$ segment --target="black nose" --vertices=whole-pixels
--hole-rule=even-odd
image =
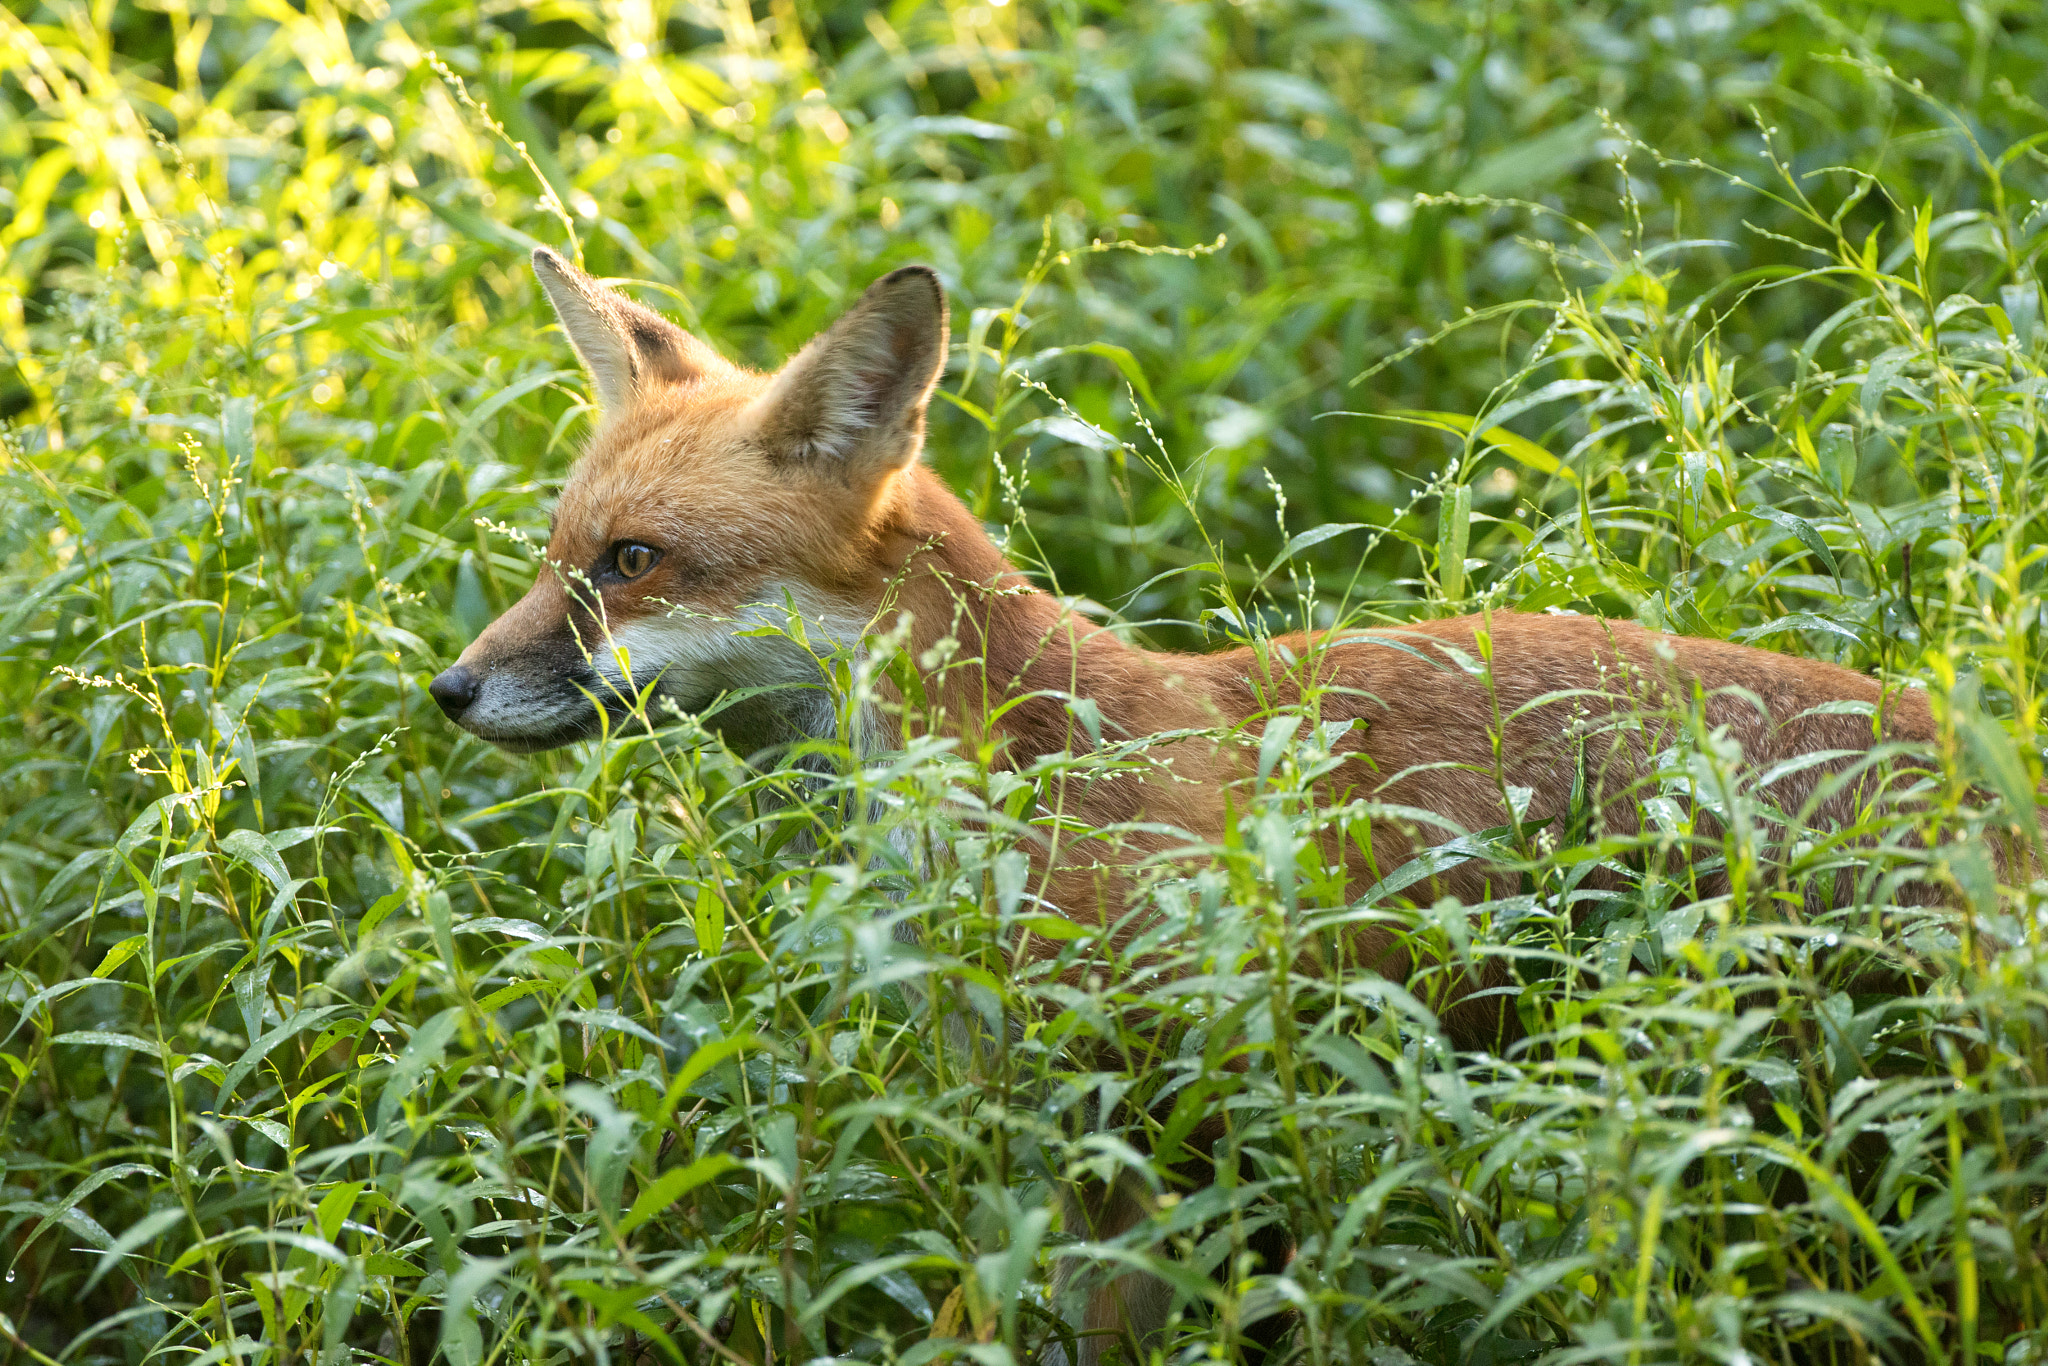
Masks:
[[[449,718],[458,718],[474,701],[478,691],[479,681],[476,674],[466,666],[458,664],[440,674],[430,683],[428,691]]]

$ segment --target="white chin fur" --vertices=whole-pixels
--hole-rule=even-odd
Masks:
[[[785,591],[804,621],[808,637],[819,654],[859,641],[865,623],[806,588],[774,583],[763,587],[761,598],[726,619],[679,612],[616,626],[606,640],[589,642],[596,677],[591,691],[616,710],[658,676],[658,693],[685,707],[701,707],[722,693],[787,686],[788,696],[762,699],[794,733],[829,734],[835,729],[832,704],[819,686],[824,680],[817,659],[801,645],[783,635],[741,636],[739,632],[786,625]],[[505,670],[494,670],[484,679],[480,696],[461,723],[479,737],[512,748],[542,747],[597,733],[596,716],[584,693],[561,681],[538,687]],[[664,719],[656,706],[652,720]]]
[[[760,600],[743,606],[731,617],[713,618],[681,611],[637,621],[614,629],[605,648],[594,651],[596,668],[615,685],[626,687],[626,667],[642,684],[660,672],[663,692],[680,698],[707,699],[721,692],[783,684],[813,684],[823,681],[818,662],[804,647],[782,635],[743,636],[739,633],[765,628],[780,629],[788,622],[785,592],[804,622],[806,633],[820,653],[858,643],[864,622],[855,622],[809,589],[773,583],[763,588]]]

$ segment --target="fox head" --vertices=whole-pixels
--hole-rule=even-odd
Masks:
[[[884,598],[889,557],[877,543],[919,462],[928,400],[945,366],[948,330],[945,296],[933,271],[902,268],[875,282],[853,309],[772,375],[728,363],[707,345],[541,249],[533,267],[596,391],[600,418],[559,496],[544,565],[529,593],[487,628],[429,688],[447,716],[477,736],[514,751],[544,750],[595,734],[651,689],[687,712],[725,693],[758,688],[811,689],[812,707],[824,707],[816,656],[786,636],[750,631],[783,624],[793,603],[814,645],[856,642]],[[766,711],[785,720],[805,705],[785,699]]]

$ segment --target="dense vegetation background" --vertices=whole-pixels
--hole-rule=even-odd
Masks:
[[[1050,1274],[1152,1265],[1185,1292],[1172,1359],[1231,1353],[1244,1325],[1289,1308],[1285,1353],[1315,1363],[2041,1361],[2048,1001],[2031,861],[2000,879],[1981,832],[2031,827],[2041,754],[2048,28],[2031,0],[1747,0],[1743,3],[766,3],[8,0],[0,25],[0,1138],[0,1361],[1040,1360],[1063,1335]],[[1159,645],[1215,644],[1288,624],[1564,607],[1838,659],[1932,691],[1945,735],[1926,809],[1960,836],[1931,857],[1902,844],[1897,814],[1779,848],[1755,788],[1711,735],[1673,752],[1643,840],[1682,847],[1707,809],[1736,892],[1716,898],[1623,847],[1486,833],[1436,856],[1520,860],[1522,889],[1482,908],[1408,906],[1398,874],[1362,897],[1316,865],[1314,781],[1332,737],[1290,715],[1254,720],[1261,778],[1213,872],[1156,891],[1157,951],[1138,972],[1021,899],[1014,827],[961,814],[1028,810],[982,755],[833,753],[834,784],[802,794],[678,730],[533,758],[503,756],[443,724],[423,685],[533,574],[530,543],[588,418],[584,386],[523,262],[537,241],[570,251],[746,362],[773,366],[894,264],[931,262],[953,293],[956,348],[930,456],[1033,571]],[[1502,1056],[1450,1051],[1423,988],[1293,974],[1300,948],[1346,918],[1392,922],[1455,964],[1505,960],[1529,1043]],[[1061,1183],[1123,1171],[1157,1193],[1151,1218],[1106,1244],[1062,1224]],[[1227,1115],[1222,1186],[1184,1199],[1165,1169],[1197,1118]],[[1018,923],[1062,941],[1064,976],[1006,960]],[[1899,871],[1925,863],[1956,915],[1896,907]],[[920,873],[903,866],[890,825],[954,833]],[[1278,1220],[1301,1249],[1284,1270],[1245,1256],[1249,1234]],[[1585,867],[1633,868],[1628,896],[1574,902]],[[1848,869],[1854,903],[1819,915],[1803,894]],[[820,676],[857,695],[876,662],[839,659]]]

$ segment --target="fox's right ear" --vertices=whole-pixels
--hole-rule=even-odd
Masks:
[[[806,346],[776,376],[754,406],[760,436],[773,461],[835,471],[848,485],[871,484],[913,463],[921,452],[928,401],[944,370],[948,352],[948,316],[944,293],[936,274],[926,267],[898,268],[872,285],[852,310]]]
[[[563,328],[595,384],[600,405],[607,413],[622,410],[652,384],[690,382],[723,361],[714,351],[662,317],[607,288],[547,248],[535,249],[532,264]]]

